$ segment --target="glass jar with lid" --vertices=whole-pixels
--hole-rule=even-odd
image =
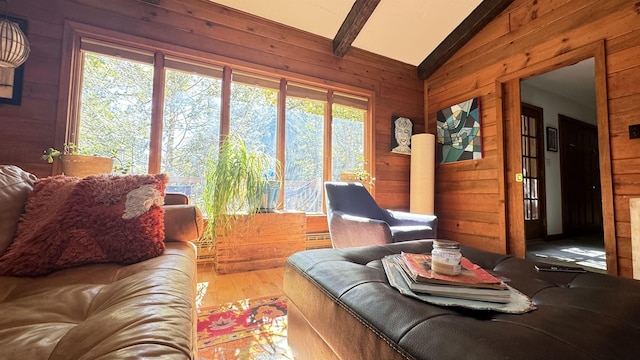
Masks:
[[[433,272],[445,275],[459,275],[461,272],[461,260],[460,245],[458,242],[447,240],[433,240],[433,249],[431,253],[432,259],[431,267]]]

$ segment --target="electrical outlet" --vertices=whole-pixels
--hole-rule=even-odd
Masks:
[[[634,125],[630,125],[629,128],[629,138],[632,139],[636,139],[640,138],[640,124],[636,124]]]

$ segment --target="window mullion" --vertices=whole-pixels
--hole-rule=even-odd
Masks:
[[[164,99],[165,78],[164,63],[164,54],[158,50],[154,57],[154,65],[153,86],[151,119],[150,142],[149,165],[149,173],[153,174],[160,173],[161,165],[162,134]]]
[[[276,159],[281,164],[280,168],[276,169],[277,173],[277,178],[284,180],[285,159],[286,129],[286,115],[287,81],[283,77],[280,81],[278,96],[277,116],[276,133]],[[280,189],[277,202],[282,209],[284,202],[284,181],[280,181]]]
[[[230,113],[231,93],[232,71],[229,66],[224,66],[223,72],[222,87],[221,111],[220,128],[220,142],[227,135],[229,134],[230,124]]]
[[[332,176],[332,128],[333,116],[332,112],[333,104],[333,96],[334,98],[333,90],[328,89],[327,94],[327,101],[325,102],[324,121],[324,144],[323,149],[324,155],[323,176],[325,181],[331,180]],[[322,186],[322,190],[323,194],[322,209],[326,214],[326,205],[324,193],[324,186]]]

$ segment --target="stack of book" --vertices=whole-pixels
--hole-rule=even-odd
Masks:
[[[485,270],[463,257],[461,261],[462,269],[461,274],[454,276],[444,275],[436,273],[431,270],[431,256],[427,254],[417,254],[403,253],[384,257],[383,263],[388,277],[393,276],[395,282],[402,281],[414,292],[443,297],[501,303],[505,304],[509,302],[511,293],[508,287],[501,280],[490,274]],[[389,271],[392,267],[401,269],[401,271]]]

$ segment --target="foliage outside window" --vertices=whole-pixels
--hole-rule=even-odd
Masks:
[[[367,118],[368,100],[362,97],[274,77],[265,76],[218,65],[197,62],[178,56],[163,55],[162,67],[156,64],[158,53],[83,38],[81,45],[81,82],[80,109],[78,119],[68,133],[68,140],[97,155],[110,155],[113,149],[117,151],[116,165],[130,166],[130,173],[146,173],[153,169],[168,173],[170,180],[167,190],[184,192],[197,204],[201,205],[204,166],[211,151],[216,152],[223,129],[244,139],[249,149],[261,149],[282,163],[282,173],[277,175],[275,169],[266,173],[266,177],[283,176],[282,209],[311,212],[322,212],[323,181],[338,178],[341,173],[361,171],[365,166],[365,125]],[[160,129],[159,151],[154,153],[153,127]],[[160,118],[153,113],[155,99],[162,99]],[[224,85],[225,71],[231,71],[230,84]],[[277,110],[284,96],[284,113],[279,115]],[[225,100],[229,108],[227,120],[223,118]],[[229,99],[223,99],[225,85],[229,88]],[[161,97],[153,93],[154,88],[162,91]],[[162,81],[162,87],[154,86],[154,81]],[[285,151],[281,154],[277,151],[280,147]],[[282,92],[281,83],[287,84]],[[330,143],[324,138],[331,135]]]

